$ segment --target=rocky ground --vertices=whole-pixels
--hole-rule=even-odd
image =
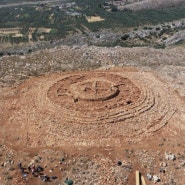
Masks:
[[[68,46],[62,46],[51,49],[46,49],[22,56],[17,55],[11,56],[5,56],[0,58],[0,74],[1,92],[3,89],[3,87],[10,86],[17,84],[23,81],[27,78],[31,76],[39,76],[46,73],[58,72],[65,71],[84,70],[88,70],[98,68],[106,69],[115,66],[132,66],[141,68],[143,70],[151,70],[158,75],[177,90],[183,98],[184,94],[184,72],[185,74],[184,54],[185,50],[183,46],[181,47],[175,47],[163,49],[155,49],[147,47],[123,48],[118,46],[113,48],[99,47],[84,45],[80,46],[76,45],[70,47]]]
[[[161,0],[123,0],[121,1],[116,1],[112,4],[116,5],[119,10],[123,10],[127,9],[132,10],[139,10],[146,9],[161,8],[168,7],[177,5],[178,4],[183,2],[183,0],[167,0],[169,1]]]
[[[82,45],[77,46],[59,46],[51,49],[39,50],[30,54],[0,57],[0,117],[1,131],[0,159],[1,163],[0,172],[0,184],[58,184],[94,184],[125,184],[130,185],[135,184],[135,171],[139,170],[144,177],[148,185],[154,184],[154,179],[148,178],[157,176],[160,181],[156,184],[167,185],[183,185],[185,172],[184,130],[185,112],[184,104],[185,90],[185,54],[184,46],[179,47],[162,49],[144,48],[127,48],[117,47],[111,48]],[[94,138],[92,132],[88,139],[86,135],[90,131],[84,132],[86,128],[85,124],[89,127],[95,128],[95,123],[92,117],[86,117],[87,122],[83,124],[79,121],[81,116],[77,119],[69,114],[75,110],[69,106],[75,103],[69,103],[65,105],[69,111],[61,112],[63,99],[55,101],[55,97],[51,97],[52,89],[61,95],[65,94],[62,89],[58,88],[58,82],[63,83],[62,79],[66,76],[69,80],[64,83],[74,84],[74,80],[68,77],[78,74],[90,74],[89,78],[85,80],[85,86],[92,82],[97,81],[93,74],[99,71],[101,72],[102,85],[98,94],[102,99],[102,92],[108,93],[109,82],[105,82],[105,78],[112,83],[118,83],[108,76],[110,72],[121,76],[134,82],[141,91],[146,92],[142,89],[150,89],[151,93],[141,95],[146,98],[141,105],[147,105],[151,108],[145,110],[141,117],[135,117],[135,123],[131,118],[121,120],[115,120],[116,127],[110,127],[111,119],[101,121],[105,124],[99,126],[100,131],[95,131],[103,134],[94,133],[94,136],[98,137],[101,142],[93,142]],[[142,128],[147,124],[151,125],[146,129],[153,128],[162,123],[170,109],[174,114],[165,121],[164,125],[150,134],[144,135],[138,140],[132,138],[127,140],[127,133],[118,129],[120,124],[139,123]],[[79,101],[85,95],[89,99],[93,98],[83,90],[84,84],[78,80],[78,86],[72,86],[71,93],[82,92],[78,96]],[[106,106],[111,105],[113,110],[123,116],[119,110],[125,111],[124,102],[117,102],[118,109],[113,107],[115,97],[111,97]],[[128,91],[134,92],[134,86],[127,85]],[[142,116],[148,113],[148,117],[143,125]],[[85,141],[75,143],[75,137]],[[98,107],[92,110],[100,109],[103,115],[107,112]],[[132,94],[133,104],[138,99]],[[128,110],[133,110],[132,103],[128,105]],[[79,123],[84,130],[77,130]],[[83,108],[74,105],[76,111]],[[92,144],[86,144],[90,137]],[[95,99],[94,91],[89,91]],[[119,87],[121,92],[126,88]],[[89,108],[83,110],[84,114]],[[120,131],[124,135],[118,135]],[[29,165],[32,171],[28,170]],[[39,165],[42,169],[38,170]],[[125,97],[123,93],[122,100]],[[50,91],[46,90],[51,87]]]
[[[184,36],[185,30],[184,32],[185,24],[185,19],[181,19],[176,21],[170,22],[164,24],[160,24],[153,26],[145,26],[144,28],[135,30],[127,33],[123,34],[121,38],[123,44],[126,44],[131,46],[135,44],[142,45],[146,45],[148,44],[152,46],[157,47],[164,46],[162,47],[171,46],[177,45],[181,43],[184,43]]]

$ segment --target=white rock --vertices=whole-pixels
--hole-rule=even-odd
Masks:
[[[154,175],[153,178],[154,183],[161,181],[160,180],[160,178],[156,175]]]

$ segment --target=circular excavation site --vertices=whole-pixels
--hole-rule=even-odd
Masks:
[[[166,84],[160,81],[150,73],[144,72],[130,72],[125,70],[113,71],[94,71],[57,74],[31,79],[18,88],[24,98],[18,100],[18,109],[12,113],[11,119],[8,119],[6,125],[15,124],[19,125],[19,129],[13,131],[12,141],[21,131],[24,133],[21,140],[17,141],[23,144],[33,146],[41,145],[52,146],[63,146],[67,145],[74,146],[101,146],[120,145],[124,142],[130,141],[136,142],[154,133],[163,127],[172,117],[176,109],[174,96]],[[36,142],[34,137],[38,137]],[[26,138],[29,134],[29,139]]]
[[[83,74],[68,76],[58,81],[53,85],[50,88],[47,95],[50,101],[61,107],[61,110],[64,117],[70,122],[85,124],[90,123],[90,124],[95,123],[93,124],[99,123],[99,124],[115,122],[126,119],[131,109],[134,109],[134,104],[140,100],[141,91],[132,81],[125,77],[116,74],[94,73],[93,77],[91,73],[88,74]],[[125,113],[123,113],[123,108],[124,110]],[[125,112],[127,115],[126,117]]]

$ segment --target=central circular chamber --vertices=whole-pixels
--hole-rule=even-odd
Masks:
[[[71,92],[75,101],[83,100],[88,101],[104,101],[113,98],[119,94],[119,90],[114,83],[111,83],[111,82],[104,79],[101,79],[95,78],[93,79],[87,80],[77,83],[72,84],[70,88],[70,92]]]

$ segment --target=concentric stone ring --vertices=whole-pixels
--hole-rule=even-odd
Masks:
[[[15,138],[19,136],[19,133],[31,133],[32,138],[27,139],[27,135],[23,135],[19,142],[23,145],[37,146],[38,144],[33,138],[39,136],[39,144],[50,146],[50,145],[61,146],[65,145],[86,146],[104,146],[121,144],[127,141],[138,141],[144,137],[146,137],[164,127],[173,115],[176,109],[176,105],[174,95],[166,85],[155,77],[153,74],[145,72],[127,71],[122,70],[116,71],[94,71],[54,74],[32,79],[24,82],[18,89],[21,95],[16,104],[16,110],[11,112],[10,118],[5,121],[4,127],[8,127],[13,124],[17,125],[18,130],[12,130],[11,137],[15,143]],[[7,97],[6,105],[13,103]]]

